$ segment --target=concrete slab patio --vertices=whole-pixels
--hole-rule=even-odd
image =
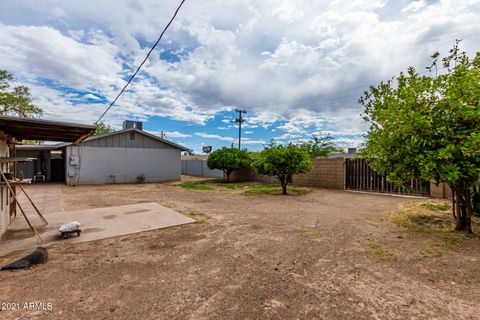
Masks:
[[[22,193],[19,197],[20,202],[31,222],[39,230],[43,242],[41,246],[49,246],[53,244],[86,242],[156,229],[181,225],[195,222],[194,220],[165,207],[153,202],[73,211],[64,212],[61,202],[61,193],[58,185],[47,185],[37,186],[33,185],[25,189],[48,221],[48,225],[44,226]],[[19,251],[37,248],[37,242],[20,212],[0,241],[0,257]],[[61,224],[71,221],[78,221],[82,224],[81,228],[82,232],[80,238],[73,234],[67,239],[63,239],[60,235],[58,228]]]

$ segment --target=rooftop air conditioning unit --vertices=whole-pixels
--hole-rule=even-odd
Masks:
[[[139,130],[143,130],[143,122],[137,121],[125,120],[123,123],[123,130],[134,128]]]

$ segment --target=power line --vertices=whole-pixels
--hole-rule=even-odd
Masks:
[[[157,40],[148,53],[144,59],[138,67],[132,76],[131,76],[126,84],[118,94],[115,99],[111,102],[108,108],[106,109],[95,123],[96,125],[112,107],[122,94],[140,70],[141,68],[148,59],[150,55],[158,44],[166,31],[170,26],[171,25],[180,9],[186,0],[182,0],[174,13],[174,14],[168,23],[165,27]]]

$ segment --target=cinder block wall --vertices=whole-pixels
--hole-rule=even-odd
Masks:
[[[313,167],[311,172],[294,176],[292,181],[294,185],[306,187],[315,187],[328,188],[340,190],[344,190],[345,175],[344,158],[318,158],[313,160]],[[272,177],[257,174],[252,168],[232,172],[230,179],[232,182],[239,181],[256,181],[268,183],[277,183],[276,179]],[[452,199],[451,190],[445,183],[441,183],[437,186],[433,181],[430,185],[431,195],[432,198]]]
[[[293,178],[293,184],[298,186],[311,187],[316,187],[329,188],[343,190],[344,188],[345,173],[344,166],[344,158],[317,158],[312,160],[313,164],[312,172],[296,175]]]
[[[448,186],[447,184],[443,183],[438,184],[438,186],[435,182],[431,182],[430,185],[430,196],[433,198],[452,199],[452,191]]]

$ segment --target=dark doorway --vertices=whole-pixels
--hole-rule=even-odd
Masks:
[[[64,155],[62,152],[60,156],[53,157],[52,153],[51,164],[50,162],[51,168],[51,179],[49,179],[53,182],[64,182],[65,180],[65,166]]]

